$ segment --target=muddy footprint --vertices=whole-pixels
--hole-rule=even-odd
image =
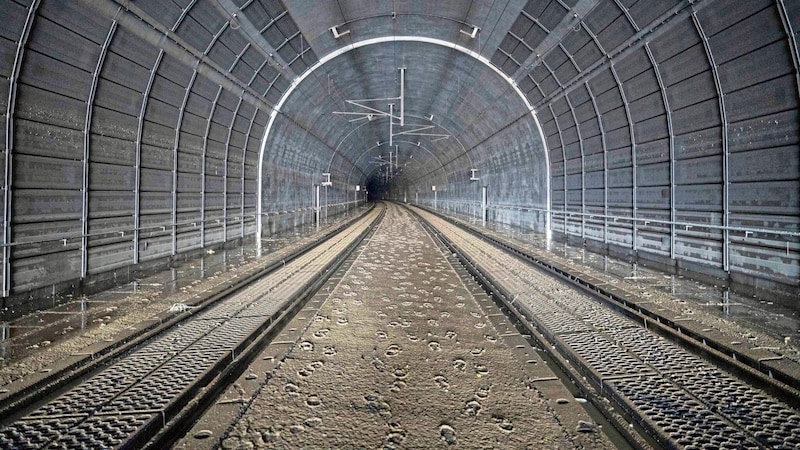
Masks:
[[[398,379],[403,379],[407,377],[408,373],[408,372],[406,368],[395,368],[393,372],[393,376]]]
[[[298,345],[301,350],[304,351],[314,351],[314,343],[309,341],[303,341]]]
[[[453,360],[453,368],[460,371],[465,371],[466,365],[466,361],[462,359],[457,359]]]
[[[449,445],[454,445],[457,443],[456,434],[455,430],[449,424],[443,424],[439,426],[440,439],[444,441]]]
[[[307,398],[305,404],[309,407],[314,408],[319,406],[323,403],[322,402],[318,395],[314,394],[310,394]]]
[[[289,382],[288,381],[284,387],[284,391],[288,393],[291,396],[295,396],[299,395],[299,390],[298,386],[293,383]]]
[[[492,417],[499,428],[504,431],[509,432],[513,431],[513,425],[511,421],[501,416],[493,415]]]
[[[468,416],[477,416],[482,407],[480,403],[474,398],[469,401],[465,403],[464,414]]]
[[[390,344],[392,345],[389,345],[385,353],[386,356],[391,357],[397,356],[402,350],[402,349],[399,345],[395,344]]]
[[[323,328],[318,330],[313,333],[314,337],[319,338],[323,338],[328,334],[330,330],[326,328]]]
[[[386,436],[387,443],[391,444],[400,445],[406,436],[406,431],[397,423],[393,422],[388,424],[389,426],[389,431]]]
[[[437,374],[434,378],[434,380],[440,388],[445,389],[449,388],[449,383],[447,379],[444,375],[440,374]]]
[[[322,419],[318,417],[312,417],[307,419],[303,422],[305,426],[309,427],[310,428],[315,428],[322,424]]]
[[[484,399],[488,398],[490,391],[490,386],[486,385],[483,385],[478,388],[475,395],[480,399]]]

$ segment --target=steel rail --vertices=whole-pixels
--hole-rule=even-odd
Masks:
[[[502,311],[534,347],[541,349],[549,361],[554,363],[551,367],[566,386],[569,382],[576,387],[580,395],[589,401],[594,411],[600,413],[613,428],[606,433],[613,433],[625,440],[633,449],[660,448],[656,440],[639,438],[628,425],[633,423],[632,417],[616,415],[609,409],[595,387],[590,384],[586,376],[579,376],[573,368],[574,364],[557,351],[553,351],[553,344],[546,339],[540,328],[533,325],[530,315],[520,310],[519,306],[514,304],[517,298],[514,294],[504,289],[496,279],[480,268],[477,262],[467,257],[459,246],[446,236],[429,220],[412,210],[425,229],[442,245],[457,258],[466,269],[479,283]],[[435,218],[444,218],[436,213]]]
[[[641,307],[611,293],[602,293],[600,287],[489,236],[478,235],[474,228],[434,213],[434,219],[447,223],[456,237],[446,237],[454,251],[476,270],[476,275],[484,278],[501,301],[533,323],[537,334],[545,336],[546,346],[558,349],[598,390],[611,398],[618,409],[635,418],[645,430],[665,446],[684,445],[694,439],[730,439],[730,433],[736,434],[746,448],[761,448],[785,442],[800,444],[800,433],[791,430],[797,425],[797,412],[791,408],[800,401],[797,378],[781,381],[774,371],[768,374],[730,354],[730,348],[716,348],[708,337],[701,337],[667,320],[654,320]],[[577,288],[578,293],[587,293],[580,302],[590,305],[597,299],[607,308],[590,315],[608,316],[609,323],[585,328],[592,319],[580,318],[584,311],[572,318],[580,329],[555,330],[564,319],[548,317],[555,313],[546,310],[554,304],[564,311],[573,306],[568,299],[536,300],[532,297],[514,304],[522,292],[508,292],[506,278],[518,277],[524,285],[531,282],[526,276],[508,270],[508,257],[524,261]],[[494,278],[487,269],[492,251],[506,256],[496,262],[508,276],[501,281]],[[676,432],[672,425],[677,422],[692,423],[691,429]],[[677,404],[694,405],[691,411],[674,415]],[[474,248],[469,257],[454,239]],[[760,408],[780,411],[781,415],[761,415]],[[601,357],[593,360],[586,350],[596,346],[600,349],[589,350]],[[770,398],[752,387],[760,388],[775,397]],[[647,330],[669,339],[660,341]],[[697,373],[706,373],[713,379],[707,380]],[[691,439],[682,435],[689,431],[693,433]],[[708,427],[710,421],[721,425]],[[594,337],[594,344],[584,339]],[[608,339],[606,348],[601,344]]]
[[[258,268],[198,301],[183,313],[160,319],[161,321],[142,328],[121,340],[99,349],[84,353],[63,365],[59,370],[27,377],[19,382],[6,385],[9,391],[0,395],[0,425],[4,424],[14,417],[18,417],[38,401],[54,392],[58,391],[106,365],[176,326],[187,323],[194,317],[256,282],[260,279],[273,273],[307,254],[363,218],[371,209],[360,216],[356,216],[333,228],[318,238],[299,247],[288,255],[265,266]]]
[[[540,268],[610,306],[643,325],[656,330],[673,340],[696,351],[706,353],[709,359],[740,374],[763,389],[774,392],[781,398],[796,404],[800,403],[800,379],[793,375],[778,368],[764,364],[766,361],[756,359],[744,352],[736,349],[716,338],[709,337],[681,326],[680,322],[671,319],[638,303],[637,299],[628,297],[594,280],[585,279],[573,273],[569,269],[530,253],[512,242],[484,234],[477,228],[441,214],[428,208],[418,207],[440,218],[451,224],[501,248],[507,252]]]

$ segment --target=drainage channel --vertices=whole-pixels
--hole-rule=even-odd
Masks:
[[[579,291],[564,288],[563,280],[549,279],[526,260],[434,216],[425,214],[451,250],[459,254],[466,265],[491,288],[499,299],[526,322],[532,334],[544,338],[542,345],[556,350],[567,363],[564,369],[575,368],[592,384],[598,393],[595,397],[600,408],[607,399],[625,416],[633,420],[661,446],[687,448],[795,448],[800,445],[800,413],[786,403],[748,384],[662,337]],[[542,285],[558,283],[557,295],[545,295]]]
[[[102,448],[146,446],[154,434],[157,438],[151,445],[162,448],[166,437],[174,435],[173,430],[181,429],[199,405],[209,401],[198,398],[198,394],[213,396],[221,390],[224,382],[237,370],[244,368],[249,359],[335,269],[369,232],[371,226],[382,218],[382,213],[373,212],[339,234],[304,253],[274,272],[260,278],[235,295],[194,315],[192,319],[178,324],[138,348],[132,350],[72,389],[31,411],[0,430],[0,448]],[[184,410],[189,405],[190,413]]]

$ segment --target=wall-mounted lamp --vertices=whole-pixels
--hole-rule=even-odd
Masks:
[[[480,179],[477,175],[478,169],[469,169],[471,170],[470,181],[479,181]]]
[[[581,30],[582,22],[580,17],[577,12],[573,12],[573,19],[576,19],[576,23],[572,28],[573,31],[577,32]]]
[[[322,174],[323,180],[321,183],[321,186],[332,186],[332,183],[330,179],[330,173],[324,173]]]
[[[234,30],[238,30],[240,28],[240,24],[238,20],[238,16],[237,13],[233,13],[230,18],[229,23],[230,28]]]
[[[347,30],[340,33],[337,28],[337,26],[334,26],[329,29],[332,33],[335,39],[337,39],[350,33],[350,30]]]
[[[460,28],[459,32],[468,36],[472,39],[475,39],[480,29],[479,27],[473,25],[471,31],[466,31]]]

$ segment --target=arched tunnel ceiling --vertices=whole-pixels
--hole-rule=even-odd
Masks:
[[[784,0],[382,0],[0,0],[0,117],[3,142],[3,296],[42,286],[102,273],[253,234],[268,216],[311,207],[310,187],[329,171],[343,203],[352,184],[381,179],[388,153],[388,118],[352,122],[333,111],[354,111],[344,100],[396,96],[399,92],[399,67],[406,67],[406,118],[435,136],[398,135],[398,165],[390,184],[421,193],[433,183],[443,187],[452,204],[475,202],[477,184],[469,184],[470,169],[479,169],[480,184],[488,187],[495,221],[512,222],[508,208],[537,215],[520,221],[538,230],[552,221],[554,231],[692,264],[796,283],[800,275],[800,164],[798,115],[800,2]]]
[[[432,174],[438,171],[468,175],[477,162],[487,159],[490,147],[482,145],[492,136],[516,121],[533,120],[530,112],[514,88],[487,65],[457,49],[427,42],[413,41],[414,37],[402,37],[408,40],[393,40],[360,47],[342,54],[323,65],[297,87],[296,91],[281,108],[282,115],[266,143],[266,149],[277,148],[284,144],[296,153],[331,154],[324,171],[346,176],[347,184],[365,184],[365,177],[390,158],[389,151],[396,152],[397,163],[413,181]],[[398,147],[390,147],[390,126],[389,117],[335,114],[339,112],[370,112],[365,109],[346,104],[346,100],[397,97],[400,93],[400,71],[404,67],[404,110],[405,122],[402,127],[397,119],[392,119],[392,143]],[[395,113],[399,114],[399,100],[382,100],[361,103],[388,113],[390,102]],[[295,137],[297,131],[314,137],[309,141],[298,141]],[[522,141],[531,139],[528,128],[526,133],[518,133],[514,138]]]

